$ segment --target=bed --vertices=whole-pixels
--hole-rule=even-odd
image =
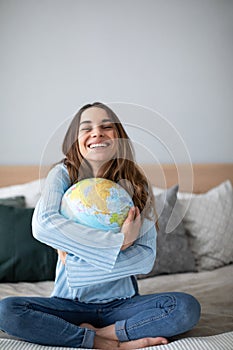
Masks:
[[[191,166],[186,164],[175,165],[171,164],[159,166],[154,164],[147,164],[141,165],[153,186],[153,190],[158,207],[161,231],[158,237],[158,259],[151,273],[145,276],[139,274],[138,281],[141,294],[170,291],[180,291],[187,292],[195,296],[201,304],[202,310],[200,322],[191,331],[173,338],[169,344],[147,348],[152,349],[176,350],[219,349],[227,350],[233,349],[233,299],[232,295],[233,279],[233,164],[195,164]],[[0,207],[5,211],[13,205],[8,198],[21,197],[26,198],[25,209],[14,209],[20,213],[32,210],[39,197],[47,169],[40,169],[36,166],[0,166]],[[52,276],[45,273],[43,280],[34,279],[30,277],[30,270],[28,277],[23,265],[22,270],[17,272],[17,279],[3,277],[0,284],[0,298],[14,295],[27,296],[49,296],[53,288]],[[0,350],[47,350],[64,349],[28,343],[11,337],[0,331]],[[167,224],[169,218],[173,218],[169,228]],[[160,245],[166,247],[161,254]],[[5,199],[7,203],[1,203],[1,199]],[[1,230],[2,236],[5,231]]]

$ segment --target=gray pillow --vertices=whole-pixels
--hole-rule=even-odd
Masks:
[[[24,208],[26,205],[25,197],[23,196],[13,196],[15,197],[0,198],[0,204],[3,205],[13,206],[15,207]]]
[[[189,247],[188,243],[188,239],[182,220],[172,232],[166,234],[166,226],[173,210],[173,216],[181,217],[181,213],[178,206],[175,205],[177,199],[178,185],[177,185],[155,196],[155,200],[157,212],[160,213],[158,222],[159,224],[159,230],[157,236],[157,254],[154,266],[151,272],[145,275],[138,275],[139,279],[162,274],[170,274],[175,273],[196,271],[194,256]]]

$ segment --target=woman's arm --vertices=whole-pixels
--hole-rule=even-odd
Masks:
[[[121,245],[121,250],[124,250],[131,246],[138,237],[141,226],[141,219],[140,212],[138,207],[131,207],[129,211],[128,215],[121,228],[121,231],[124,235],[124,241],[122,247]],[[63,264],[65,265],[67,254],[66,252],[59,249],[57,251],[60,259]]]
[[[67,273],[68,282],[71,288],[83,287],[98,283],[109,282],[132,275],[150,272],[154,264],[156,253],[156,232],[154,223],[145,219],[140,232],[140,236],[134,243],[134,244],[125,250],[120,252],[113,268],[108,271],[100,269],[77,257],[69,254],[67,255],[65,264]]]
[[[59,164],[51,170],[47,178],[45,186],[43,190],[42,195],[35,209],[32,221],[33,236],[40,241],[57,249],[62,250],[79,257],[94,266],[107,270],[112,269],[114,265],[121,248],[124,241],[124,234],[120,233],[116,234],[110,231],[102,231],[90,228],[67,219],[60,214],[60,206],[63,195],[70,186],[70,182],[67,170],[64,165]]]

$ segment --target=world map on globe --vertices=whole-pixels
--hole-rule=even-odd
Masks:
[[[61,214],[67,218],[87,226],[98,229],[106,230],[110,230],[114,232],[119,232],[121,227],[127,216],[130,208],[134,205],[132,199],[127,191],[120,185],[110,180],[102,178],[89,178],[80,181],[69,188],[63,196],[61,204]]]

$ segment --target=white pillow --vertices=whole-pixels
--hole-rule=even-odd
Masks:
[[[167,189],[163,189],[158,187],[152,186],[152,191],[154,195],[155,196],[165,192],[166,190]]]
[[[198,270],[210,270],[233,262],[233,191],[231,183],[228,179],[227,181],[212,189],[204,194],[179,194],[178,196],[181,207],[186,209],[183,220],[184,225],[190,236],[190,245],[195,257]],[[187,210],[187,201],[191,202]]]
[[[36,204],[39,199],[44,185],[45,179],[43,178],[44,179],[37,180],[23,184],[22,184],[0,188],[0,198],[5,198],[20,195],[24,196],[26,201],[26,207],[35,207]]]

